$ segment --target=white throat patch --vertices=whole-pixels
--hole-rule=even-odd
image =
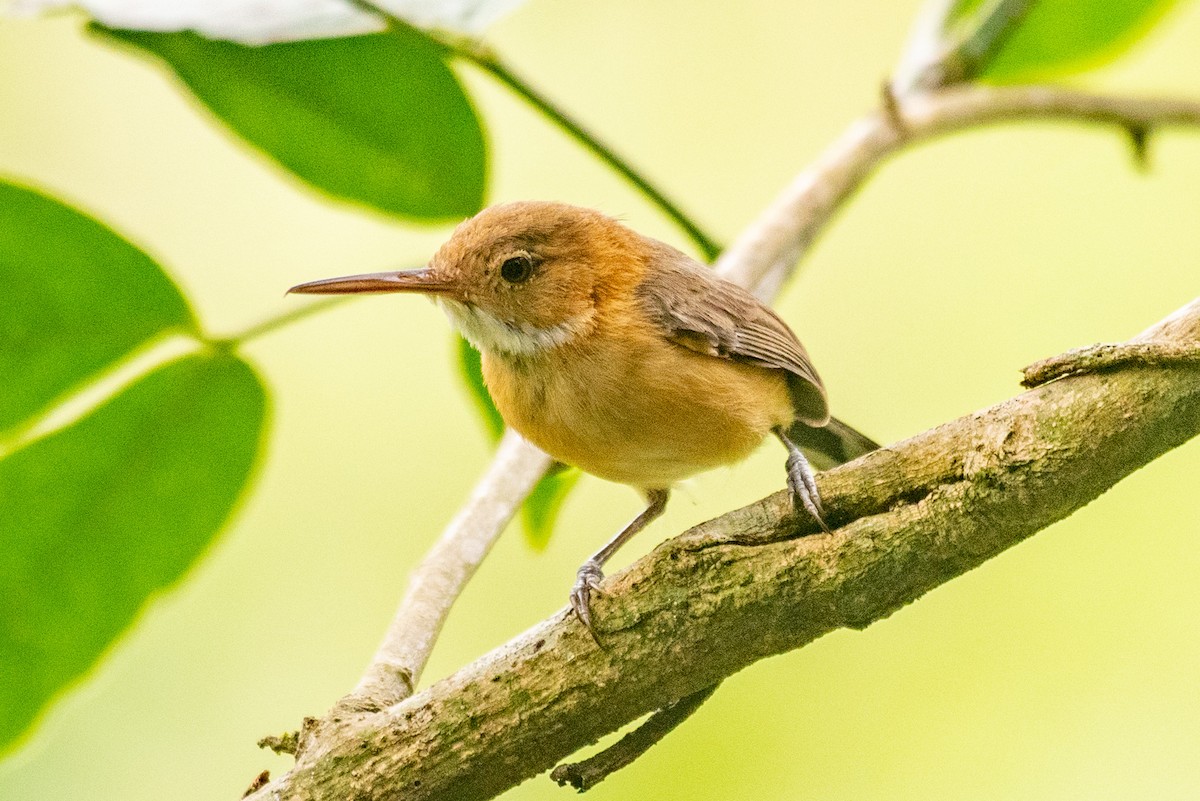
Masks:
[[[562,323],[544,328],[502,320],[476,307],[445,298],[436,298],[439,304],[467,340],[479,350],[515,355],[529,355],[561,346],[583,332],[595,312],[590,309],[585,313]]]

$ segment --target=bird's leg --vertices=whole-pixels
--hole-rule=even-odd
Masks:
[[[824,532],[830,531],[824,519],[824,515],[812,468],[800,449],[787,435],[783,429],[777,427],[772,431],[783,444],[789,453],[786,465],[789,487],[794,497],[816,521]]]
[[[590,610],[590,595],[592,591],[602,592],[599,585],[603,577],[602,567],[616,552],[619,548],[664,511],[670,492],[664,489],[646,491],[648,504],[645,509],[581,566],[577,572],[577,579],[570,593],[570,604],[580,620],[595,637]]]

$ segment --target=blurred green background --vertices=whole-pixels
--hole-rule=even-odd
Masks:
[[[1200,796],[1200,608],[1198,448],[1193,442],[1139,472],[1082,512],[862,633],[838,632],[801,651],[761,663],[732,678],[690,723],[588,796],[593,799],[1174,799]],[[398,601],[407,573],[458,507],[488,460],[489,442],[456,376],[448,327],[435,307],[415,298],[366,298],[274,333],[246,348],[274,392],[274,423],[263,471],[232,525],[181,585],[157,600],[86,681],[53,708],[24,747],[0,766],[0,799],[234,799],[263,767],[280,774],[291,761],[254,748],[254,741],[323,711],[358,679]],[[1172,131],[1153,137],[1148,175],[1132,168],[1127,141],[1110,129],[1045,124],[998,127],[925,145],[891,162],[835,222],[778,304],[821,368],[837,414],[888,443],[1014,394],[1021,365],[1078,345],[1128,337],[1196,296],[1200,239],[1200,135]],[[36,184],[101,218],[166,264],[212,331],[233,331],[306,301],[281,294],[300,280],[421,263],[449,230],[413,228],[321,198],[226,134],[157,68],[81,35],[79,18],[0,23],[0,173]],[[665,3],[534,0],[490,30],[487,39],[535,83],[608,138],[726,241],[752,219],[786,181],[876,100],[919,4]],[[576,566],[640,505],[630,490],[586,477],[569,500],[548,550],[535,554],[513,527],[457,605],[424,680],[433,681],[562,607]],[[481,107],[493,148],[491,201],[542,197],[598,207],[647,233],[687,247],[673,227],[622,182],[486,78],[466,66],[458,70]],[[1095,90],[1200,97],[1200,6],[1184,3],[1129,55],[1076,81]],[[626,563],[669,534],[783,486],[782,452],[767,446],[746,464],[693,479],[663,520],[620,556]],[[506,794],[511,801],[568,797],[543,776]]]

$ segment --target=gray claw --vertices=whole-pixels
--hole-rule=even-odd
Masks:
[[[603,578],[603,574],[599,566],[594,562],[588,561],[577,570],[577,579],[569,595],[570,605],[579,619],[592,635],[593,639],[598,639],[593,627],[590,606],[590,597],[592,591],[603,593],[599,583]]]
[[[808,513],[813,517],[824,532],[829,534],[830,530],[824,519],[824,515],[814,477],[806,460],[793,455],[788,458],[786,465],[788,476],[788,483],[793,495]]]

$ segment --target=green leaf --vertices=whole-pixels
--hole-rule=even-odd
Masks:
[[[521,515],[527,542],[536,549],[541,550],[548,544],[563,504],[568,494],[578,481],[581,474],[578,469],[560,465],[539,481],[522,506]]]
[[[398,27],[381,34],[253,46],[206,39],[191,32],[169,33],[118,30],[92,25],[91,30],[161,58],[202,102],[234,132],[309,184],[333,195],[397,215],[425,219],[449,219],[471,215],[483,206],[487,154],[481,125],[460,84],[444,62],[445,50],[419,31]]]
[[[266,400],[262,385],[250,366],[231,354],[194,355],[156,369],[74,424],[36,441],[0,460],[0,677],[0,750],[14,742],[49,700],[85,673],[153,595],[178,580],[209,544],[229,516],[255,463],[264,423]]]
[[[187,303],[161,268],[145,254],[100,223],[35,190],[0,181],[0,283],[4,287],[0,309],[0,433],[33,416],[85,379],[169,329],[196,330],[196,324]]]
[[[462,376],[471,398],[479,413],[486,429],[493,442],[498,441],[503,432],[505,423],[486,388],[482,373],[480,352],[463,338],[458,336],[456,345],[459,364]]]
[[[1142,37],[1176,4],[1176,0],[1042,0],[1032,3],[1030,9],[987,62],[977,67],[976,77],[995,83],[1012,83],[1041,80],[1097,67],[1110,62],[1125,52]],[[977,24],[979,14],[993,5],[983,0],[960,0],[949,18],[952,27],[957,29]]]

